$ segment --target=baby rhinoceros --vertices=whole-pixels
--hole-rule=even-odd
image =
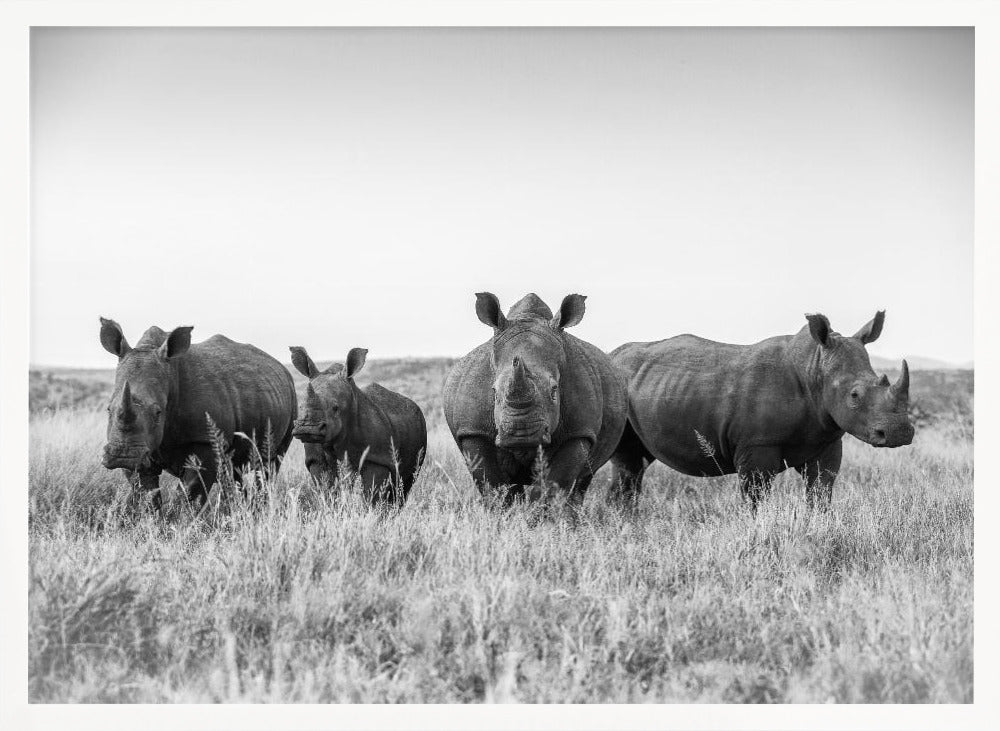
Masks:
[[[293,436],[304,443],[307,470],[320,485],[328,485],[343,466],[360,475],[366,499],[371,503],[403,503],[407,497],[426,452],[427,436],[425,419],[419,407],[410,399],[375,383],[360,389],[353,379],[364,366],[368,350],[354,347],[348,354],[345,367],[335,364],[320,372],[304,348],[293,345],[291,349],[293,366],[309,379],[299,418],[295,423]]]
[[[202,343],[191,344],[191,327],[179,327],[168,333],[155,326],[149,328],[133,348],[127,341],[117,322],[101,317],[100,343],[118,359],[114,389],[108,409],[107,441],[102,462],[107,469],[124,468],[148,492],[156,489],[163,470],[182,480],[189,498],[197,504],[216,480],[218,467],[206,417],[208,413],[223,437],[237,477],[251,457],[252,444],[238,433],[254,438],[261,455],[280,461],[291,441],[297,402],[293,380],[283,364],[259,349],[216,334]],[[154,507],[160,503],[159,492],[153,494]],[[200,468],[188,459],[192,456],[198,457]]]

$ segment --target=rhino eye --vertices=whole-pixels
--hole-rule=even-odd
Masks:
[[[851,398],[853,402],[856,402],[860,400],[860,391],[856,388],[852,390],[851,394]]]
[[[554,383],[551,387],[551,397],[553,400],[557,398],[558,394],[558,385]]]

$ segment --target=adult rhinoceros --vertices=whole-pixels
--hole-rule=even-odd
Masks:
[[[566,295],[556,315],[535,293],[524,296],[504,317],[496,295],[479,292],[475,308],[480,321],[493,329],[493,337],[464,357],[449,374],[444,387],[444,413],[450,429],[468,463],[478,488],[485,494],[488,486],[510,485],[506,499],[511,500],[535,482],[534,468],[541,448],[547,468],[545,484],[555,486],[579,502],[596,471],[609,459],[621,436],[626,420],[626,395],[624,381],[604,352],[564,331],[580,322],[585,312],[585,297],[577,294]],[[528,490],[528,497],[537,497],[542,490]]]
[[[324,485],[338,473],[341,464],[360,475],[366,497],[371,503],[386,502],[402,503],[406,499],[426,452],[427,436],[424,416],[417,404],[407,397],[374,383],[362,389],[356,385],[354,378],[364,365],[368,350],[355,347],[349,352],[344,367],[335,364],[321,372],[303,347],[293,345],[291,352],[293,365],[310,380],[306,388],[306,398],[299,418],[295,423],[293,435],[304,443],[307,469],[316,481]]]
[[[211,487],[217,476],[217,466],[208,432],[206,413],[210,416],[226,440],[236,471],[250,461],[251,443],[235,434],[255,435],[262,455],[266,457],[265,442],[270,429],[273,459],[280,460],[289,445],[296,408],[296,396],[291,375],[281,363],[252,345],[238,343],[218,334],[201,343],[191,344],[191,327],[179,327],[168,333],[155,326],[148,328],[134,348],[130,346],[117,322],[101,317],[100,340],[105,349],[119,358],[114,389],[108,409],[107,444],[104,449],[103,463],[108,469],[121,468],[138,475],[142,489],[156,489],[162,470],[182,480],[190,498],[196,502],[205,497],[205,487]],[[191,455],[197,456],[202,468],[200,472],[184,467]]]
[[[687,334],[651,343],[628,343],[611,352],[613,360],[628,376],[629,422],[614,458],[613,490],[629,498],[640,489],[643,471],[656,458],[686,475],[705,476],[738,473],[741,490],[754,509],[774,475],[792,466],[806,478],[808,504],[828,505],[842,458],[842,437],[846,432],[876,447],[893,447],[910,444],[915,432],[907,417],[909,376],[906,360],[896,384],[874,374],[865,346],[879,337],[885,314],[881,311],[850,338],[833,332],[828,318],[821,314],[805,315],[808,322],[796,335],[774,337],[752,345],[730,345]]]

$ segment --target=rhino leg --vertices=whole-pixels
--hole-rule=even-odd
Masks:
[[[162,515],[163,514],[162,499],[162,495],[160,489],[160,478],[161,470],[154,471],[140,471],[138,476],[139,486],[142,492],[152,494],[151,501],[153,510]]]
[[[774,476],[772,473],[760,471],[754,471],[739,474],[740,491],[744,499],[748,501],[752,513],[756,513],[760,501],[768,491]]]
[[[401,468],[400,477],[405,498],[408,494],[414,483],[423,463],[424,455],[424,449],[422,448],[414,455],[403,463],[408,466]]]
[[[360,472],[364,494],[370,505],[386,504],[395,505],[401,504],[405,497],[398,493],[393,471],[381,465],[372,463],[364,463]]]
[[[275,473],[279,470],[286,452],[292,441],[293,422],[290,421],[282,440],[274,447],[274,453],[270,456],[274,461],[276,466]],[[266,447],[261,451],[262,455],[266,451]]]
[[[569,440],[561,445],[549,461],[546,479],[546,487],[553,486],[562,490],[570,501],[578,504],[582,502],[585,492],[591,481],[593,476],[589,469],[588,459],[591,451],[591,441],[581,438]]]
[[[129,503],[133,508],[137,508],[142,494],[152,493],[151,502],[153,509],[162,515],[162,499],[159,490],[159,477],[162,471],[161,469],[142,469],[138,471],[123,470],[132,487],[132,492]]]
[[[195,444],[187,446],[183,451],[188,456],[193,455],[200,461],[201,470],[183,468],[180,474],[180,479],[189,500],[198,508],[207,498],[208,492],[217,479],[217,471],[214,453],[210,445]]]
[[[619,444],[611,458],[612,468],[612,480],[608,495],[624,504],[634,504],[637,500],[641,489],[644,472],[653,460],[653,455],[647,450],[628,421]]]
[[[806,492],[807,504],[809,508],[818,507],[822,509],[829,508],[832,498],[832,489],[841,465],[843,448],[841,439],[826,447],[817,459],[795,468],[806,479]]]
[[[330,488],[338,472],[336,460],[329,455],[321,444],[308,442],[304,443],[305,463],[308,472],[319,488]]]
[[[575,485],[571,491],[568,498],[570,505],[576,508],[581,508],[588,488],[593,478],[593,473],[588,473],[578,479]]]
[[[767,447],[757,447],[738,453],[736,462],[741,494],[749,502],[752,513],[756,513],[759,502],[769,489],[774,476],[783,470],[785,466],[781,459],[779,450]]]
[[[503,476],[497,457],[497,451],[491,440],[484,437],[466,437],[461,440],[459,446],[469,468],[476,486],[484,498],[488,497],[490,487],[498,487],[506,482]]]

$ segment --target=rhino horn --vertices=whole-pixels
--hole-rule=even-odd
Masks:
[[[300,409],[297,422],[309,423],[323,421],[322,410],[322,405],[318,395],[315,391],[311,383],[306,386],[304,402],[300,405]]]
[[[122,391],[122,397],[119,414],[119,417],[122,422],[128,423],[135,420],[135,414],[132,402],[130,386],[127,380]]]
[[[890,386],[890,382],[887,375],[883,374],[878,381],[878,385],[886,387]]]
[[[891,387],[893,395],[897,398],[908,398],[909,380],[909,374],[908,365],[905,359],[902,362],[901,372],[899,377],[896,382]]]
[[[507,397],[508,401],[514,403],[522,403],[529,400],[531,394],[527,368],[524,362],[521,358],[515,357],[513,363],[513,373],[510,382]]]

